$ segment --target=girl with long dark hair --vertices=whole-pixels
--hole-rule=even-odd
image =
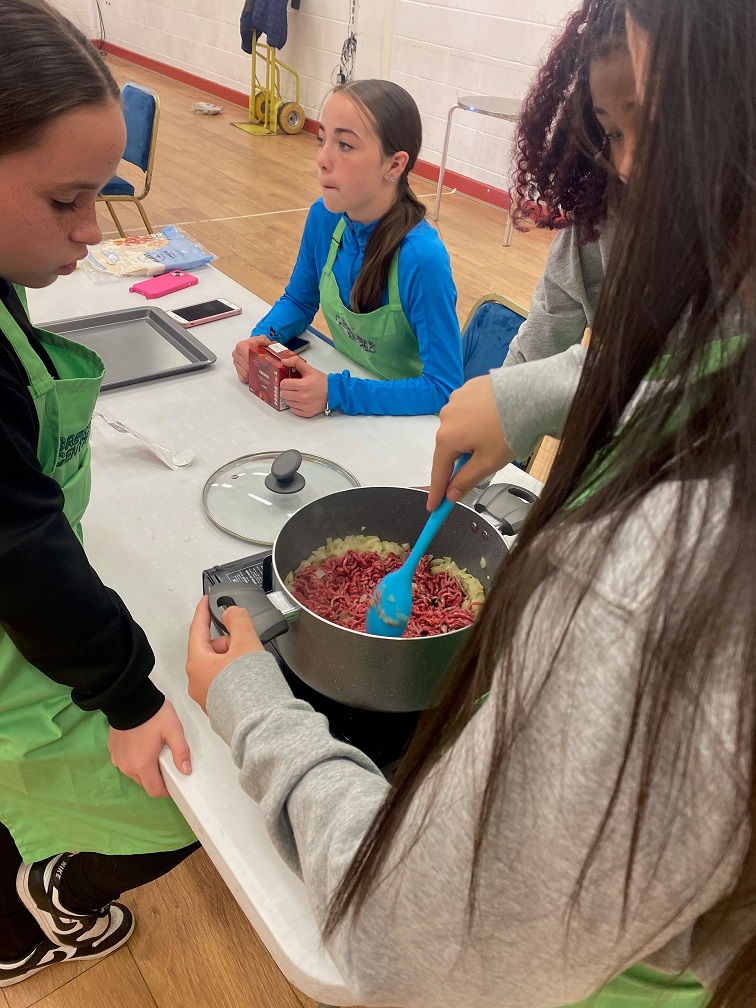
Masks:
[[[209,640],[206,605],[199,608],[188,662],[193,695],[207,704],[215,728],[229,741],[246,790],[261,802],[278,847],[305,881],[329,949],[358,1001],[377,1004],[533,1007],[581,1004],[634,1008],[654,1004],[740,1008],[756,1001],[756,742],[756,6],[749,0],[626,0],[628,38],[643,115],[638,144],[579,387],[550,480],[492,588],[464,651],[447,676],[439,703],[426,713],[390,787],[358,753],[333,741],[316,715],[291,697],[270,657],[260,653],[245,612],[229,610],[227,652],[219,655]],[[448,441],[440,441],[437,483],[449,477]]]
[[[417,105],[406,90],[387,80],[363,80],[336,87],[325,101],[321,115],[317,163],[323,196],[310,209],[294,272],[283,296],[234,350],[233,361],[240,380],[248,381],[250,348],[268,343],[272,331],[283,344],[306,329],[320,306],[335,345],[343,354],[377,377],[373,380],[352,377],[348,371],[326,375],[299,358],[295,363],[303,378],[285,380],[281,389],[294,414],[307,417],[336,410],[349,414],[415,415],[438,412],[462,381],[460,332],[456,314],[456,294],[448,254],[435,230],[425,220],[426,208],[412,191],[408,181],[422,144],[422,125]]]

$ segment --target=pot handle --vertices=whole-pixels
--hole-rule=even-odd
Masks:
[[[227,583],[213,586],[208,593],[211,617],[216,628],[223,634],[228,634],[222,619],[223,612],[230,606],[238,606],[246,609],[249,613],[259,637],[263,644],[288,631],[288,622],[285,616],[271,603],[262,587],[250,584],[235,585]]]
[[[490,484],[474,505],[474,509],[479,513],[483,514],[497,525],[501,534],[508,536],[516,535],[520,530],[532,506],[537,500],[537,495],[530,490],[515,484],[508,483],[504,484]]]

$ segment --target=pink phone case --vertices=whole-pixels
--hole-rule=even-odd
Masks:
[[[129,288],[130,292],[141,294],[148,299],[154,299],[198,284],[198,278],[184,271],[172,271],[135,284]]]

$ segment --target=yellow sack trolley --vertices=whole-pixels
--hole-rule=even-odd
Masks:
[[[286,134],[293,135],[298,133],[304,128],[305,114],[300,102],[300,76],[289,65],[278,59],[276,49],[258,41],[257,34],[253,32],[251,52],[251,82],[249,106],[249,121],[232,124],[253,135],[273,135],[279,129]],[[281,71],[288,73],[294,81],[294,101],[284,99],[281,89]]]

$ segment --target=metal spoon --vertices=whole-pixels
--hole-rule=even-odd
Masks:
[[[412,582],[416,567],[445,519],[455,504],[445,496],[443,500],[430,515],[414,547],[401,567],[383,577],[374,590],[366,617],[366,629],[369,634],[390,637],[401,637],[409,621],[412,608]],[[465,453],[459,457],[452,472],[452,476],[471,458],[470,454]]]

